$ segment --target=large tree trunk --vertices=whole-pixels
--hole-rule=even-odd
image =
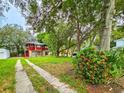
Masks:
[[[112,21],[114,12],[115,4],[115,0],[104,0],[104,10],[102,11],[103,13],[102,14],[102,18],[101,16],[102,20],[102,26],[101,30],[102,30],[100,33],[100,48],[103,50],[110,50],[110,42],[112,27]]]

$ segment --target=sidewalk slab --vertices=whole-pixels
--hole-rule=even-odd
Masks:
[[[27,75],[25,71],[24,71],[20,60],[18,60],[16,66],[15,65],[16,71],[16,93],[36,93],[34,89],[33,88],[32,84]]]

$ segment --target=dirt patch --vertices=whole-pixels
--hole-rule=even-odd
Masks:
[[[122,93],[122,88],[115,84],[110,84],[112,85],[87,85],[87,89],[89,93]]]
[[[124,76],[122,77],[115,82],[123,88],[124,88],[124,87]]]
[[[14,84],[15,83],[11,78],[11,76],[9,79],[3,80],[1,84],[0,85],[0,93],[14,93],[15,92],[14,87],[13,83]]]

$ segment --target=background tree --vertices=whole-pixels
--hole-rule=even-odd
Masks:
[[[37,41],[41,43],[43,43],[43,40],[47,34],[46,32],[42,33],[38,33],[36,39],[37,37]]]
[[[31,35],[30,36],[28,32],[25,32],[21,29],[16,26],[8,25],[5,26],[0,29],[0,44],[1,46],[0,47],[3,47],[9,49],[11,53],[13,52],[17,52],[17,56],[18,55],[24,51],[24,47],[26,42],[30,40],[32,38]]]
[[[68,47],[65,47],[71,35],[72,37],[73,35],[73,34],[71,30],[69,25],[65,23],[61,22],[59,23],[58,24],[55,28],[54,26],[54,31],[52,31],[46,34],[44,39],[43,40],[48,46],[50,50],[54,55],[59,56],[59,54],[62,50],[67,48]],[[69,47],[68,48],[70,48],[70,44]],[[70,40],[69,42],[71,42]]]

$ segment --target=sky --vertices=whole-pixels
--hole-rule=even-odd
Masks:
[[[17,9],[13,6],[11,6],[9,11],[5,13],[5,17],[0,17],[0,26],[3,26],[7,24],[16,24],[23,27],[25,30],[26,26],[26,20],[25,19]]]

